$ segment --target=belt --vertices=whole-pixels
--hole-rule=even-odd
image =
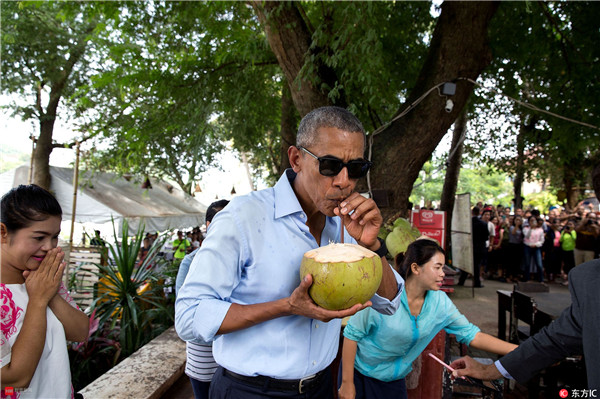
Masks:
[[[313,375],[305,377],[301,379],[277,379],[265,376],[247,376],[238,374],[226,369],[223,370],[225,374],[239,381],[245,382],[255,386],[264,387],[268,387],[276,390],[283,391],[297,392],[301,394],[310,391],[319,386],[322,379],[328,369],[325,369]]]

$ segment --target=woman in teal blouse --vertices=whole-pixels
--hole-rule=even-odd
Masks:
[[[341,382],[339,393],[340,399],[379,398],[407,398],[405,376],[411,371],[413,362],[441,329],[456,336],[458,341],[486,351],[502,355],[512,351],[516,346],[481,332],[479,328],[469,322],[458,310],[444,292],[440,291],[444,277],[445,251],[432,239],[419,239],[409,246],[404,257],[396,260],[398,265],[401,261],[400,271],[405,280],[405,288],[401,297],[401,305],[395,315],[385,316],[368,308],[351,317],[344,331]]]

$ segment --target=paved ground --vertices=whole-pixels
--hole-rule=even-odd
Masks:
[[[448,294],[457,307],[472,323],[476,325],[484,332],[494,336],[498,335],[498,317],[497,290],[513,290],[513,284],[492,280],[484,280],[484,288],[472,288],[470,280],[467,280],[466,285],[462,287],[455,286],[455,292]],[[523,399],[528,398],[526,387],[516,384],[513,380],[511,391],[503,397],[509,399]],[[469,349],[468,354],[473,357],[479,357],[497,359],[496,355],[473,349]],[[548,283],[550,292],[563,292],[568,293],[568,288],[559,284],[560,280],[554,283]],[[507,327],[509,321],[507,315]]]
[[[166,393],[161,396],[161,399],[194,399],[194,396],[191,384],[189,378],[184,373]]]
[[[466,285],[461,287],[455,286],[455,292],[448,294],[458,308],[471,322],[479,327],[482,331],[494,336],[498,334],[497,327],[497,290],[513,290],[513,284],[492,280],[484,280],[484,288],[477,288],[473,290],[471,286],[471,280],[467,280]],[[193,399],[193,393],[187,376],[183,375],[174,385],[162,398],[167,399]],[[527,398],[526,391],[524,387],[516,385],[514,389],[509,395],[505,395],[505,398],[514,399]],[[568,288],[564,287],[557,283],[549,283],[550,292],[568,292]],[[481,351],[473,350],[469,350],[469,354],[474,357],[493,357],[493,355]]]
[[[467,280],[466,285],[461,287],[455,286],[455,292],[448,294],[457,307],[471,322],[479,327],[484,332],[496,336],[498,332],[497,327],[497,290],[513,290],[513,284],[492,280],[485,280],[483,288],[471,288],[471,280]],[[568,287],[563,286],[558,283],[548,283],[550,292],[564,292],[568,293]]]

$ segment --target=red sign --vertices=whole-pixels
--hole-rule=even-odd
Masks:
[[[442,211],[422,210],[415,210],[411,212],[411,224],[419,229],[422,234],[432,238],[439,242],[441,246],[445,249],[445,230],[446,212]]]

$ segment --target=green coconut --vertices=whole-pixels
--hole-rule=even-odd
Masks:
[[[309,289],[309,294],[316,304],[330,310],[339,310],[349,308],[356,304],[366,302],[376,293],[382,278],[382,267],[381,258],[373,252],[356,244],[340,244],[336,243],[308,251],[304,255],[300,268],[300,277],[303,278],[307,274],[311,274],[313,278],[313,283]]]
[[[397,218],[393,224],[393,230],[389,233],[385,239],[389,253],[394,257],[399,253],[405,252],[409,244],[416,240],[421,234],[417,228],[412,226],[408,220],[401,218]]]

